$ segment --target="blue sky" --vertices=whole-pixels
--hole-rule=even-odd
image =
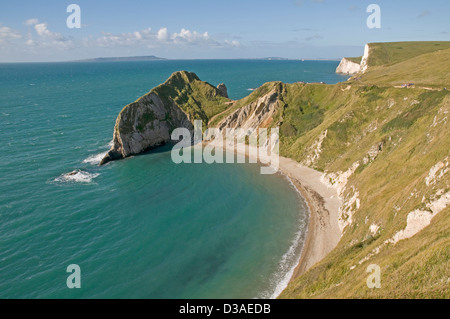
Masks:
[[[172,59],[213,58],[257,58],[275,56],[290,58],[336,58],[362,55],[364,43],[372,42],[434,40],[450,40],[450,28],[449,24],[450,0],[433,0],[427,1],[379,0],[242,0],[238,1],[190,0],[147,1],[141,0],[116,1],[94,0],[46,0],[42,1],[22,0],[9,1],[1,0],[0,5],[0,62],[64,61],[105,56],[121,56],[154,55]],[[372,3],[378,4],[381,9],[381,29],[369,29],[366,24],[367,16],[366,7]],[[70,3],[78,4],[81,9],[81,29],[69,29],[65,23],[69,14],[65,10]]]

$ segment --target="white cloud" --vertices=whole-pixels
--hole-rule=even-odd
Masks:
[[[39,24],[35,24],[34,26],[36,33],[40,36],[47,36],[51,37],[54,36],[48,29],[46,23],[37,23]]]
[[[154,31],[150,28],[139,31],[128,33],[115,34],[107,32],[103,32],[101,37],[85,39],[85,46],[91,46],[108,47],[129,46],[150,47],[152,48],[157,47],[181,45],[200,45],[212,47],[228,46],[235,47],[240,46],[239,41],[229,41],[227,40],[220,42],[210,37],[209,32],[202,32],[193,31],[183,28],[178,32],[170,33],[166,27],[162,27],[158,31]]]
[[[202,34],[195,31],[192,32],[189,30],[182,28],[180,32],[181,33],[173,33],[171,37],[172,40],[176,43],[195,43],[208,42],[210,39],[208,33],[209,32],[206,32]]]
[[[31,26],[39,23],[38,19],[34,18],[32,18],[27,20],[23,23],[26,24],[24,25]]]
[[[168,37],[168,29],[166,28],[162,28],[158,31],[157,36],[157,38],[158,40],[163,42],[167,41]]]
[[[210,36],[208,32],[201,32],[194,30],[183,28],[177,32],[170,32],[167,27],[162,27],[154,31],[150,28],[141,30],[122,33],[103,32],[96,35],[91,34],[85,37],[73,38],[61,33],[55,31],[51,29],[47,22],[40,21],[36,18],[32,18],[22,22],[29,27],[28,31],[22,34],[20,32],[0,24],[0,47],[4,50],[11,52],[21,52],[22,55],[27,54],[31,56],[40,56],[44,57],[63,56],[57,54],[69,54],[62,52],[70,50],[72,55],[78,54],[83,55],[89,54],[96,55],[106,55],[105,51],[117,51],[117,54],[128,54],[132,52],[145,52],[149,49],[188,50],[199,50],[204,53],[207,49],[230,48],[236,48],[241,47],[241,43],[230,35],[224,36],[220,36],[219,40]]]
[[[224,43],[229,46],[234,47],[236,48],[241,47],[241,43],[239,41],[235,40],[230,41],[226,40],[225,39]]]
[[[22,35],[17,31],[13,29],[6,26],[2,26],[0,23],[0,42],[1,40],[14,39],[18,39],[22,38]]]
[[[20,41],[21,38],[22,40],[22,35],[18,31],[6,26],[4,26],[0,24],[0,47],[2,50],[7,49],[12,45],[17,45],[16,41]]]
[[[34,29],[37,35],[41,37],[46,37],[57,40],[62,40],[64,37],[59,33],[51,32],[48,28],[48,24],[44,22],[42,23],[41,24],[37,18],[32,18],[25,21],[24,24],[28,26],[32,26]]]
[[[98,38],[91,38],[87,43],[87,45],[91,45],[103,47],[128,46],[136,46],[144,43],[153,41],[156,37],[149,27],[148,29],[143,30],[129,33],[115,34],[108,32],[103,32],[102,37]]]
[[[34,24],[34,28],[37,34],[41,37],[49,38],[50,39],[56,41],[66,41],[65,37],[62,34],[50,31],[48,28],[48,24],[46,23],[36,23],[38,24]]]
[[[69,39],[64,36],[61,33],[49,31],[47,22],[41,22],[36,18],[32,18],[25,21],[24,24],[28,26],[32,26],[34,29],[38,37],[35,41],[30,33],[29,37],[28,35],[28,40],[24,43],[29,46],[53,47],[61,49],[68,48],[73,46],[73,42]]]

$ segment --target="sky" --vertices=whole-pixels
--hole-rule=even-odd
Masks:
[[[67,61],[91,58],[152,55],[172,59],[216,59],[281,57],[293,59],[338,59],[345,56],[359,56],[363,53],[365,43],[400,41],[450,41],[450,1],[446,0],[369,0],[221,0],[167,0],[163,1],[125,0],[108,1],[104,0],[0,0],[0,62],[36,62]],[[67,19],[72,13],[66,10],[71,3],[80,7],[81,28],[68,28]],[[373,12],[366,12],[369,4],[377,4],[380,9],[380,28],[369,28],[366,21]]]

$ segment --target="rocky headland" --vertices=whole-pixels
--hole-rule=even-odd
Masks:
[[[333,85],[269,82],[254,90],[249,96],[237,101],[229,100],[223,86],[216,87],[200,80],[195,74],[183,71],[174,73],[167,81],[122,110],[118,116],[114,130],[114,145],[102,163],[140,153],[169,141],[172,130],[178,126],[192,130],[194,120],[201,119],[206,127],[255,129],[277,127],[280,131],[280,153],[286,160],[281,160],[280,169],[292,179],[308,203],[311,215],[308,236],[301,261],[290,283],[279,297],[284,298],[351,297],[366,298],[417,297],[448,297],[448,236],[450,193],[449,163],[450,151],[450,93],[444,89],[427,90],[419,88],[401,89],[390,84],[410,80],[411,72],[402,72],[405,67],[423,64],[427,59],[431,63],[415,77],[424,85],[447,82],[444,70],[450,54],[449,43],[372,44],[367,46],[359,66],[359,77]],[[367,274],[366,269],[369,264],[377,264],[382,268],[384,289],[369,289],[366,284]],[[354,72],[357,66],[346,62],[347,66],[342,71]],[[376,76],[382,70],[383,78]]]

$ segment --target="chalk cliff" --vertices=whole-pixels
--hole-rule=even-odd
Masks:
[[[447,72],[439,72],[448,62],[448,55],[438,51],[444,44],[393,44],[391,48],[406,57],[397,61],[390,60],[383,68],[382,84],[375,86],[370,77],[378,68],[371,69],[380,58],[375,44],[367,45],[360,66],[361,78],[333,85],[270,82],[253,91],[250,95],[233,103],[224,96],[224,91],[199,80],[194,73],[180,72],[142,98],[126,107],[118,116],[114,136],[114,146],[104,161],[125,157],[166,142],[172,129],[177,125],[191,129],[193,119],[202,119],[209,127],[232,128],[280,127],[280,154],[322,172],[321,181],[336,191],[343,204],[339,208],[339,225],[342,235],[332,252],[290,283],[279,298],[424,298],[448,298],[448,238],[450,203],[449,151],[450,147],[450,94],[442,85],[446,80]],[[404,66],[406,76],[401,81],[410,80],[412,67],[420,64],[428,65],[417,77],[438,81],[441,85],[431,89],[414,88],[403,89],[385,84],[398,78],[398,69]],[[382,267],[382,289],[367,289],[367,267],[372,264]],[[423,54],[411,61],[410,55],[425,46],[434,48],[436,55]],[[317,224],[320,228],[327,215],[325,210],[323,215],[317,214]],[[388,57],[399,56],[390,53]]]
[[[368,62],[370,51],[369,43],[365,45],[364,54],[361,61],[360,65],[360,69],[362,73],[366,72],[368,68]]]
[[[102,165],[114,160],[125,158],[129,156],[139,154],[148,150],[171,141],[171,132],[176,128],[186,128],[193,131],[193,120],[202,120],[206,126],[210,118],[216,114],[223,111],[229,106],[225,103],[229,100],[225,97],[224,89],[220,90],[206,82],[201,81],[194,73],[182,71],[175,73],[163,84],[153,89],[147,94],[143,96],[136,101],[124,107],[118,115],[114,129],[113,146],[99,164]]]
[[[273,82],[269,84],[271,87],[269,92],[259,97],[254,101],[236,110],[221,121],[218,125],[218,129],[233,128],[241,128],[245,130],[249,129],[264,128],[268,127],[272,124],[275,114],[283,104],[281,100],[281,93],[283,86],[282,82]]]
[[[352,61],[347,58],[343,58],[340,63],[336,70],[336,73],[345,74],[349,74],[347,75],[354,74],[360,72],[360,64],[357,63]]]

